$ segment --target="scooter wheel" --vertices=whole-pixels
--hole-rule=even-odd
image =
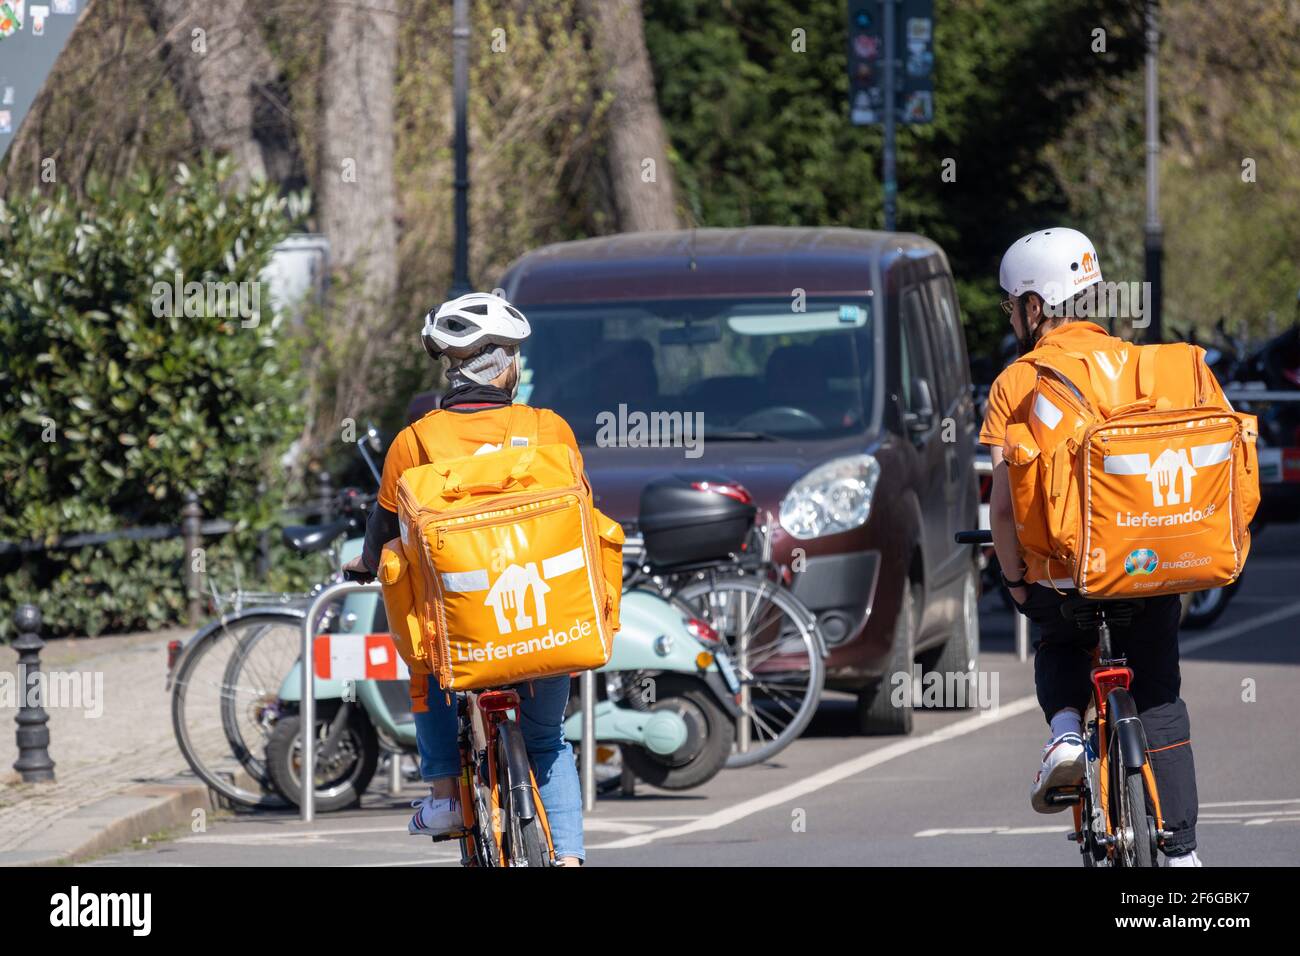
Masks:
[[[656,699],[647,709],[651,711],[671,710],[679,714],[687,725],[687,741],[673,754],[659,755],[637,746],[627,745],[622,746],[623,760],[638,778],[653,786],[668,790],[681,790],[699,786],[713,778],[725,764],[733,743],[734,724],[713,697],[711,692],[701,681],[678,675],[662,674],[655,678]]]
[[[373,776],[379,760],[380,746],[374,727],[369,721],[353,712],[333,755],[317,753],[315,807],[320,812],[325,813],[359,805],[361,797]],[[277,723],[268,741],[266,752],[268,773],[276,789],[295,806],[300,803],[301,775],[300,716],[295,714],[282,717]],[[317,740],[324,735],[331,718],[325,714],[317,718]]]

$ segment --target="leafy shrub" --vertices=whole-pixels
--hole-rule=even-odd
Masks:
[[[302,197],[280,198],[267,184],[232,193],[229,162],[205,161],[192,170],[182,165],[173,181],[146,172],[123,184],[90,181],[81,200],[64,191],[0,204],[0,539],[17,541],[144,525],[178,525],[185,491],[198,493],[205,516],[233,521],[238,529],[226,546],[251,561],[256,529],[270,525],[284,498],[279,460],[303,424],[294,404],[300,392],[291,341],[258,282],[274,245],[285,236],[303,206]],[[174,621],[183,606],[180,542],[123,542],[101,547],[28,555],[26,567],[0,566],[0,633],[9,628],[13,604],[30,600],[44,607],[49,630],[90,633]],[[201,282],[204,295],[186,297],[178,315],[172,288]],[[242,290],[244,313],[210,295],[213,290]]]

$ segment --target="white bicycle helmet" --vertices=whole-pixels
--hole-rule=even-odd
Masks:
[[[1032,290],[1041,296],[1047,308],[1055,307],[1102,280],[1097,254],[1092,242],[1082,233],[1071,228],[1055,227],[1035,232],[1018,239],[1006,252],[1001,260],[999,279],[1001,287],[1014,298]]]
[[[484,350],[491,345],[516,346],[530,335],[530,325],[524,315],[504,299],[493,293],[468,293],[445,303],[426,315],[421,337],[425,349],[434,359],[446,354],[453,359],[465,358]]]

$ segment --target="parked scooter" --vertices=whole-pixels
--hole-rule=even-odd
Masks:
[[[736,681],[723,645],[702,622],[690,620],[664,598],[644,591],[630,591],[623,596],[620,611],[621,624],[609,663],[599,670],[604,688],[596,707],[596,741],[621,745],[625,764],[645,782],[667,789],[685,789],[703,784],[723,768],[733,740]],[[405,681],[337,680],[319,678],[315,682],[317,723],[317,809],[323,813],[355,805],[374,774],[382,750],[415,755],[415,728]],[[286,675],[279,692],[279,717],[267,746],[267,770],[277,790],[294,804],[300,789],[300,725],[297,712],[301,699],[300,671],[295,667]],[[335,634],[386,633],[387,623],[382,602],[375,593],[359,592],[346,596],[338,613]],[[576,695],[564,729],[569,739],[581,746],[582,730]],[[346,562],[361,552],[362,538],[345,542],[340,556]]]
[[[609,662],[599,670],[601,689],[595,717],[596,742],[620,745],[625,764],[645,782],[668,790],[701,786],[721,769],[730,751],[737,713],[735,699],[739,686],[724,645],[703,622],[691,619],[661,595],[635,590],[623,594],[620,607],[620,626]],[[416,753],[416,737],[406,681],[316,679],[315,683],[317,731],[317,809],[324,812],[356,805],[375,772],[383,749],[399,756]],[[296,666],[287,674],[279,690],[278,719],[267,744],[267,771],[277,790],[294,804],[300,791],[300,671]],[[332,634],[387,633],[387,621],[381,598],[371,591],[346,595],[334,620]],[[575,695],[565,727],[567,738],[581,746],[582,726]],[[365,446],[378,451],[378,437],[372,428],[359,448],[377,482],[379,472]],[[345,563],[359,554],[365,540],[354,536],[342,545],[339,560]]]

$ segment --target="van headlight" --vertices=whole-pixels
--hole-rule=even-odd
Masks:
[[[869,518],[874,493],[880,473],[879,462],[870,454],[860,454],[832,460],[813,469],[796,482],[781,502],[779,517],[781,525],[796,538],[807,539],[843,532],[862,526]]]

